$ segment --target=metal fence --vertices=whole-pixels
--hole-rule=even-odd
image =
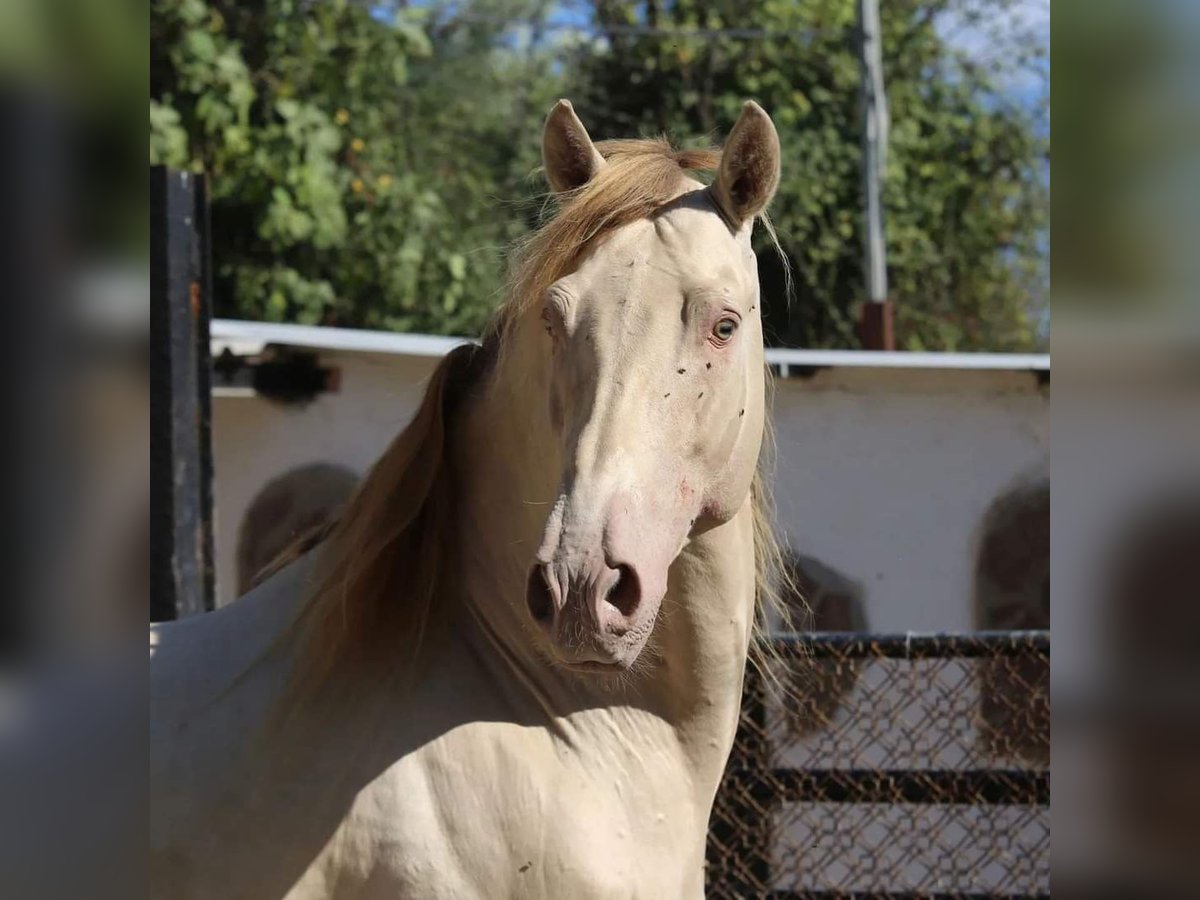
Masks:
[[[713,812],[708,843],[708,898],[1037,897],[1049,894],[1049,634],[1043,631],[932,635],[810,634],[778,640],[784,663],[774,666],[767,677],[748,671],[737,739]]]

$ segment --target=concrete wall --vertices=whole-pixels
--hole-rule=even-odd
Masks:
[[[862,583],[869,626],[874,629],[971,629],[971,584],[975,530],[989,503],[1017,478],[1045,468],[1048,454],[1048,390],[1039,389],[1031,376],[1023,373],[879,369],[826,369],[809,378],[780,380],[775,401],[778,453],[776,494],[781,523],[793,548],[832,566]],[[218,602],[227,602],[236,595],[235,557],[240,523],[256,493],[272,479],[300,465],[332,461],[362,473],[412,414],[436,359],[345,353],[322,353],[322,364],[342,368],[341,391],[323,395],[306,407],[287,407],[258,397],[217,397],[213,406]]]
[[[1029,373],[864,369],[827,369],[808,380],[779,381],[774,405],[778,447],[776,501],[780,525],[795,551],[817,558],[861,583],[870,630],[943,629],[968,630],[974,627],[971,599],[975,544],[979,523],[991,501],[1021,478],[1046,473],[1049,453],[1049,388],[1041,389]]]
[[[341,370],[340,391],[320,395],[306,406],[285,405],[256,396],[215,396],[213,403],[214,511],[215,549],[218,605],[237,597],[236,550],[241,522],[258,492],[273,479],[297,467],[322,462],[340,464],[361,475],[409,420],[423,395],[424,383],[436,365],[437,359],[388,355],[322,352],[320,364]]]

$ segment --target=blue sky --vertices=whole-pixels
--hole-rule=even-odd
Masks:
[[[1043,97],[1049,85],[1050,0],[1017,0],[1007,15],[999,21],[990,21],[974,24],[953,13],[940,16],[936,24],[940,34],[969,57],[980,62],[995,59],[1023,36],[1030,35],[1046,48],[1047,55],[1038,70],[1027,70],[1014,73],[1002,87],[1004,93],[1023,105],[1033,104]]]

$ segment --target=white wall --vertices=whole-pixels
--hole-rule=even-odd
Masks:
[[[212,408],[214,479],[214,538],[218,605],[236,598],[237,590],[236,551],[240,524],[252,500],[269,481],[299,466],[320,462],[341,464],[362,475],[411,417],[423,395],[424,383],[435,367],[438,359],[395,355],[322,352],[320,365],[340,368],[341,382],[338,392],[322,394],[306,406],[276,403],[258,396],[215,396]]]
[[[979,523],[991,501],[1019,478],[1047,470],[1049,450],[1049,388],[1039,389],[1032,375],[1026,373],[879,369],[827,369],[808,380],[792,379],[778,382],[775,405],[778,448],[776,499],[780,524],[794,549],[829,564],[862,584],[869,628],[873,630],[968,630],[974,627],[971,600],[974,548]]]
[[[1030,375],[1022,373],[879,369],[827,369],[808,379],[780,380],[775,401],[778,454],[776,493],[780,521],[793,548],[833,566],[862,583],[871,629],[971,629],[971,579],[975,530],[989,503],[1019,476],[1045,466],[1048,454],[1048,390],[1039,389]],[[342,388],[303,407],[285,406],[257,397],[217,397],[213,409],[218,602],[228,602],[236,593],[236,549],[240,522],[255,494],[272,479],[300,465],[332,461],[362,473],[412,415],[436,359],[351,353],[322,353],[322,364],[342,368]]]

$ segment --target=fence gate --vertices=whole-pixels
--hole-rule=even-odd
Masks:
[[[964,635],[809,634],[778,640],[787,667],[768,678],[748,670],[737,739],[712,815],[707,852],[707,897],[716,898],[1049,897],[1049,637],[1048,632],[987,632]]]

